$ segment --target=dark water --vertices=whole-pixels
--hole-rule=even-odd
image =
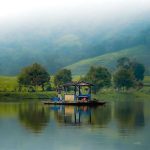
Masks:
[[[19,104],[13,103],[0,103],[0,150],[93,150],[146,150],[150,149],[150,101],[145,101],[128,100],[124,101],[118,101],[109,103],[104,106],[94,108],[84,107],[71,107],[45,106],[40,104],[28,103],[23,103]]]

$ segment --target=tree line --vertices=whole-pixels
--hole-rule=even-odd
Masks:
[[[126,57],[124,57],[117,60],[117,64],[116,69],[114,72],[110,72],[106,67],[98,66],[91,66],[89,70],[85,76],[80,78],[80,80],[90,82],[94,84],[93,90],[95,93],[101,89],[105,87],[115,86],[113,87],[119,90],[127,90],[131,88],[140,88],[143,86],[142,82],[144,78],[145,69],[144,65],[138,62],[132,60]],[[21,89],[25,87],[28,91],[36,91],[40,86],[43,92],[44,91],[48,91],[53,90],[51,84],[52,84],[50,75],[46,69],[38,63],[35,63],[30,66],[23,68],[21,72],[18,77],[19,88],[19,92],[23,90]],[[71,70],[66,69],[62,69],[58,71],[57,71],[53,78],[53,82],[54,86],[55,89],[67,82],[71,82],[72,80],[72,75]]]

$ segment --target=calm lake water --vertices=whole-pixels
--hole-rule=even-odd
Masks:
[[[36,103],[0,103],[0,150],[93,150],[146,150],[150,149],[150,100],[137,101],[135,100],[128,100],[124,101],[117,101],[109,103],[104,106],[94,108],[84,107],[71,107],[45,106],[41,104]]]

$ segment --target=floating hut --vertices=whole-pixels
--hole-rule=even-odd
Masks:
[[[102,105],[106,103],[103,101],[98,101],[94,99],[93,101],[92,96],[92,86],[94,86],[93,84],[86,82],[82,81],[80,82],[70,82],[62,85],[62,86],[57,89],[58,95],[58,97],[55,97],[53,98],[49,101],[45,101],[42,103],[47,104],[64,105],[90,105],[88,106]]]
[[[73,82],[67,83],[63,85],[64,91],[65,92],[64,97],[64,101],[69,102],[80,102],[78,101],[82,102],[80,101],[84,102],[91,101],[92,96],[91,98],[91,96],[92,92],[91,94],[93,84],[86,82],[80,81],[82,82],[75,82],[77,83]],[[74,90],[73,91],[73,93],[70,93],[70,89]],[[84,86],[84,92],[83,94],[82,89]]]

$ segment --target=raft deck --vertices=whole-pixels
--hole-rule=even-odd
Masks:
[[[101,101],[97,101],[93,100],[85,102],[78,102],[80,101],[76,102],[61,102],[63,101],[54,102],[50,100],[48,101],[42,101],[43,104],[52,105],[66,105],[81,106],[92,106],[103,105],[107,102]]]

